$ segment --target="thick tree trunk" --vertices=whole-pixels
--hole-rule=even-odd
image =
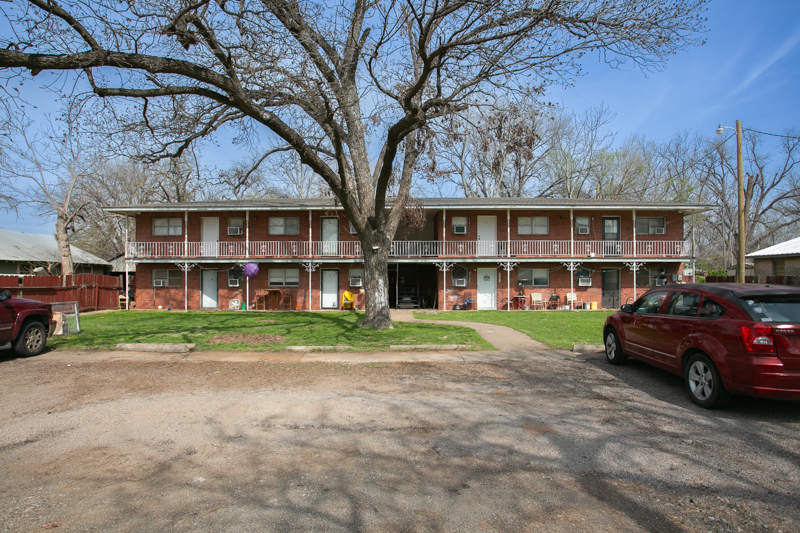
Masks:
[[[58,214],[56,224],[56,237],[58,249],[61,261],[61,276],[74,275],[73,261],[67,233],[67,221],[60,215]]]
[[[380,329],[393,328],[389,310],[388,261],[389,244],[379,245],[368,244],[362,241],[364,257],[365,307],[365,317],[361,327],[369,327]],[[372,248],[377,245],[377,249]]]

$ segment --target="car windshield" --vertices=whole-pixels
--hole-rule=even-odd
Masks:
[[[800,323],[800,295],[777,295],[773,296],[765,295],[756,296],[742,297],[741,299],[745,309],[754,320],[765,322],[788,323]]]

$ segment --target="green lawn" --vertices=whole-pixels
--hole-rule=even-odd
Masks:
[[[576,344],[588,344],[597,345],[602,344],[602,328],[606,317],[616,311],[577,311],[573,312],[557,311],[550,312],[502,311],[449,311],[430,315],[415,313],[415,317],[422,319],[447,320],[488,323],[508,326],[552,347],[562,349],[570,349]]]
[[[48,340],[48,345],[54,348],[75,349],[110,349],[121,343],[197,343],[197,350],[238,351],[280,351],[291,345],[310,345],[315,346],[348,345],[358,351],[385,350],[391,345],[442,344],[457,344],[470,345],[474,350],[494,348],[471,329],[415,323],[395,323],[394,330],[380,330],[361,329],[357,326],[364,313],[348,312],[309,313],[305,312],[255,313],[232,312],[116,311],[101,314],[83,315],[81,319],[82,332],[64,337],[54,337]],[[227,336],[223,342],[215,342],[214,337]]]

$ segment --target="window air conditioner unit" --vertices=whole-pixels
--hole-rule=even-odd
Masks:
[[[590,233],[590,229],[591,228],[583,226],[585,227],[579,227],[578,230],[578,234],[583,235],[587,235]]]
[[[655,228],[654,229],[654,233],[660,235],[664,235],[665,233],[665,227],[657,227]]]
[[[358,277],[354,277],[356,278],[351,278],[349,279],[349,283],[351,287],[361,287],[363,286],[363,282],[362,278]]]
[[[243,233],[243,228],[241,227],[228,227],[228,235],[242,235]]]
[[[155,279],[153,283],[153,286],[156,287],[162,287],[166,286],[166,280],[162,279]]]
[[[463,225],[456,225],[454,226],[453,227],[453,233],[456,234],[467,234],[467,226]]]
[[[238,279],[229,279],[228,282],[229,287],[239,287],[240,285],[240,280]]]
[[[578,286],[583,287],[585,287],[592,286],[592,282],[591,278],[588,278],[584,277],[582,278],[578,278]]]
[[[453,280],[453,285],[457,287],[466,287],[467,285],[467,279],[465,278],[457,278]]]

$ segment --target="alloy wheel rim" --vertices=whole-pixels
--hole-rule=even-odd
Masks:
[[[614,359],[616,352],[616,342],[615,337],[613,333],[612,333],[607,336],[606,341],[606,354],[609,359]]]
[[[713,377],[709,367],[700,361],[696,361],[692,365],[689,372],[689,381],[691,390],[694,396],[701,400],[707,400],[713,391]]]
[[[27,333],[25,344],[27,349],[32,351],[38,349],[41,344],[42,340],[42,333],[38,329],[34,328]]]

